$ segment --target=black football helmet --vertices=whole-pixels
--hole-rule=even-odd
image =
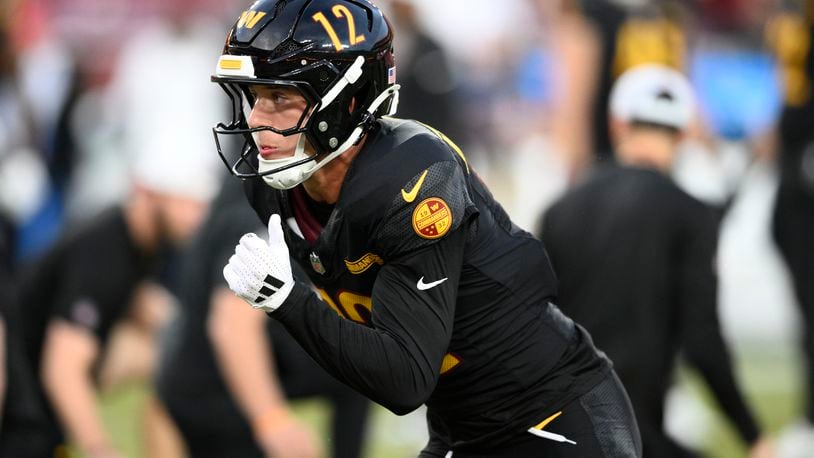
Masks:
[[[398,87],[395,83],[395,65],[392,47],[393,33],[389,23],[378,8],[366,0],[258,0],[242,13],[229,32],[212,81],[218,83],[229,96],[232,103],[232,120],[227,123],[218,123],[213,129],[219,155],[233,174],[241,178],[262,176],[269,185],[278,189],[288,189],[306,180],[311,174],[358,142],[378,116],[394,114],[398,101]],[[248,127],[247,118],[255,101],[250,87],[257,85],[280,86],[298,91],[306,100],[307,106],[296,125]],[[270,130],[285,136],[301,134],[293,157],[265,161],[259,156],[252,134],[261,130]],[[226,151],[229,142],[221,141],[223,135],[240,136],[231,153]],[[306,140],[317,154],[305,153]]]

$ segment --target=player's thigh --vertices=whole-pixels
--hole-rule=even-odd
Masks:
[[[609,373],[608,377],[587,393],[565,407],[559,417],[545,428],[548,432],[557,434],[571,442],[553,440],[542,437],[536,437],[537,443],[533,446],[529,440],[529,452],[535,450],[536,455],[527,456],[564,457],[594,457],[637,458],[642,456],[641,439],[633,410],[622,385],[615,373]]]
[[[640,458],[642,454],[641,440],[632,408],[622,385],[615,373],[609,372],[606,378],[586,394],[568,404],[539,431],[523,433],[508,444],[493,450],[471,451],[456,451],[452,453],[451,458],[630,458]],[[421,456],[434,457],[438,454],[427,454]]]

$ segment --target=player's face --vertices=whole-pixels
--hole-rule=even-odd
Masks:
[[[279,130],[283,130],[298,126],[308,105],[307,100],[294,88],[274,86],[254,85],[250,89],[255,98],[255,102],[248,118],[248,123],[250,128],[270,126]],[[291,157],[294,153],[300,135],[283,136],[270,130],[263,130],[253,133],[254,139],[261,157],[268,160]]]

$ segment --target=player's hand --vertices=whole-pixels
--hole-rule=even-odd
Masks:
[[[773,441],[764,436],[760,438],[750,447],[748,456],[751,458],[778,458],[779,456]]]
[[[259,440],[267,457],[280,458],[320,458],[324,456],[321,444],[317,437],[311,429],[298,421],[291,419],[284,424],[280,425],[264,434]]]
[[[235,253],[224,268],[223,273],[230,289],[253,307],[268,312],[274,311],[283,303],[290,293],[294,284],[290,262],[288,248],[284,240],[279,214],[273,214],[268,221],[269,241],[265,241],[253,233],[248,233],[243,236],[236,247]]]

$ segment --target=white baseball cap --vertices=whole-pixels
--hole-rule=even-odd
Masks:
[[[213,154],[207,149],[200,149],[182,148],[174,151],[160,150],[147,150],[137,153],[131,165],[131,173],[134,182],[141,186],[157,193],[185,197],[203,202],[208,202],[215,196],[220,186],[222,164],[213,159]]]
[[[610,98],[610,117],[627,122],[645,122],[683,130],[688,127],[694,115],[695,105],[692,87],[686,77],[678,71],[667,66],[656,64],[644,64],[633,68],[622,74],[613,86]]]

